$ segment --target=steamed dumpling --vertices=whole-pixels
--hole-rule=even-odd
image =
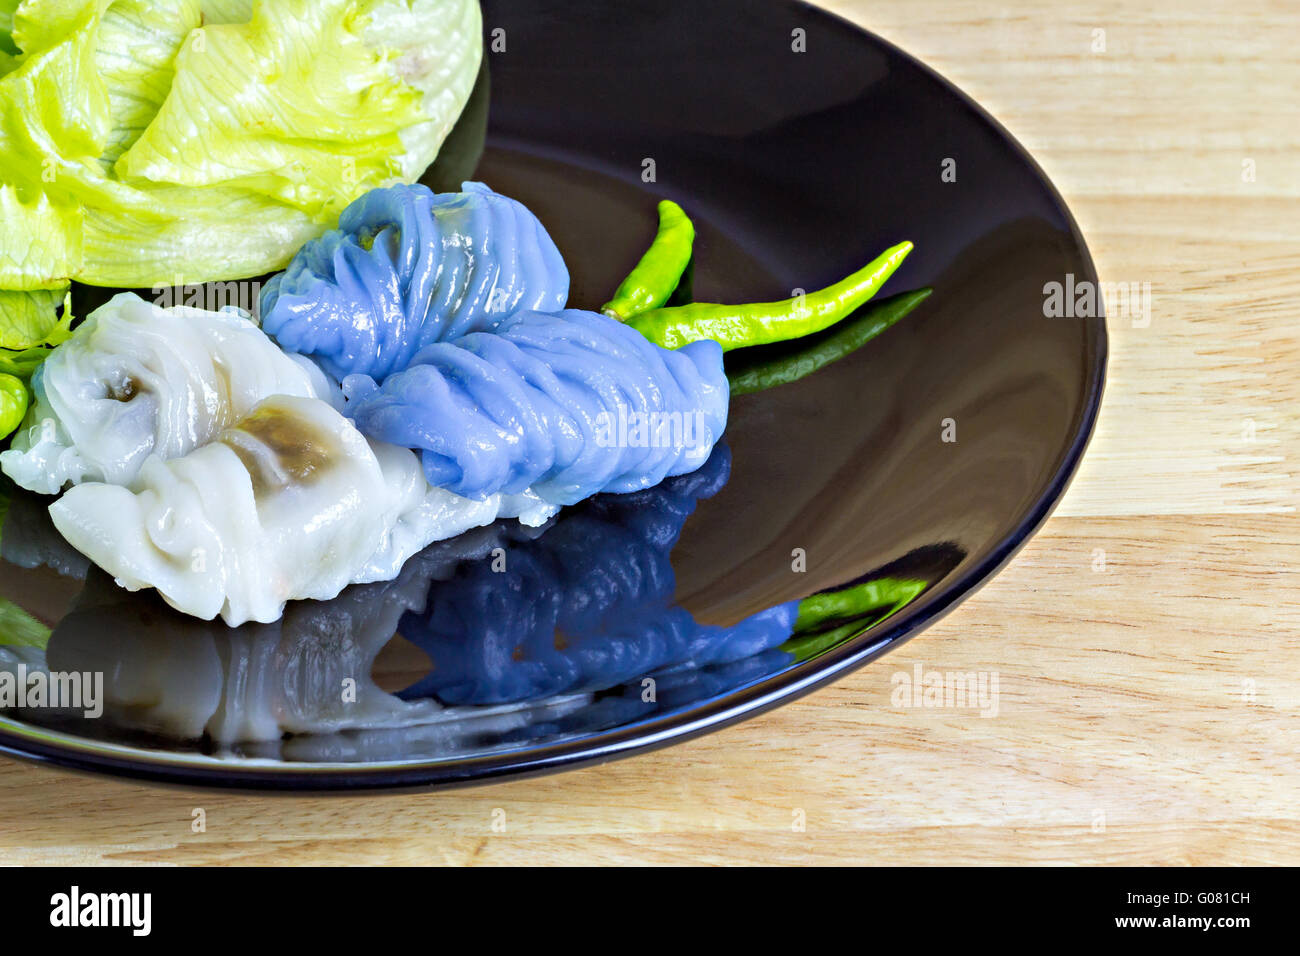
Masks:
[[[704,464],[726,427],[729,392],[719,345],[706,339],[672,351],[655,346],[634,329],[598,313],[568,310],[552,314],[520,312],[503,321],[494,333],[474,333],[457,340],[431,344],[415,355],[409,367],[379,384],[362,375],[343,381],[349,414],[368,437],[421,451],[428,482],[469,498],[530,489],[548,503],[567,506],[600,492],[626,493],[652,487],[667,477],[691,472]]]
[[[426,480],[418,458],[411,450],[372,440],[370,445],[384,475],[385,492],[395,502],[383,543],[353,578],[354,584],[387,581],[397,577],[408,560],[434,542],[448,539],[501,518],[516,518],[525,528],[541,527],[559,511],[558,507],[544,500],[530,489],[517,494],[496,494],[481,500],[472,500],[431,485]]]
[[[49,508],[56,527],[70,543],[129,590],[154,588],[177,610],[209,621],[219,614],[230,625],[278,620],[289,599],[331,600],[349,584],[393,579],[407,559],[430,543],[510,515],[540,524],[555,511],[528,494],[468,501],[425,483],[413,452],[369,442],[324,400],[277,395],[263,402],[249,416],[205,446],[173,460],[149,457],[131,487],[89,482],[71,489]]]
[[[21,487],[44,494],[56,494],[66,485],[89,481],[130,484],[150,454],[172,459],[187,454],[250,413],[260,401],[274,394],[310,397],[326,393],[326,379],[309,361],[284,354],[246,314],[236,311],[211,312],[184,307],[162,308],[124,292],[97,310],[47,360],[33,377],[34,402],[10,449],[0,454],[0,467]]]
[[[502,319],[520,310],[558,311],[566,306],[570,277],[558,249],[538,219],[525,206],[478,183],[464,183],[462,193],[435,194],[426,187],[400,185],[371,191],[344,209],[338,229],[306,244],[283,273],[273,278],[262,294],[261,313],[264,327],[286,350],[314,357],[325,370],[340,380],[350,374],[366,374],[380,381],[405,367],[417,351],[428,344],[495,328]]]
[[[155,455],[147,459],[133,488],[91,482],[74,487],[49,508],[56,526],[66,539],[130,591],[153,586],[177,609],[208,620],[220,613],[230,622],[276,620],[286,601],[294,597],[331,598],[343,589],[363,562],[380,547],[386,500],[382,470],[364,439],[323,401],[280,396],[266,401],[251,415],[207,445],[170,461]]]

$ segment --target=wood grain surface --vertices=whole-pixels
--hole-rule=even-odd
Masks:
[[[1113,319],[1109,389],[1094,445],[1059,512],[1006,570],[953,614],[893,655],[799,702],[710,736],[645,756],[557,776],[444,794],[334,798],[253,797],[159,789],[0,761],[0,863],[847,863],[1300,863],[1300,522],[1295,513],[1300,432],[1300,115],[1300,6],[1292,0],[1157,0],[1151,1],[838,0],[825,6],[872,29],[932,65],[982,103],[1033,153],[1072,206],[1105,281],[1151,283],[1151,323]],[[933,669],[998,673],[998,713],[894,706],[890,675],[919,665]],[[195,807],[206,809],[207,832],[190,832]]]

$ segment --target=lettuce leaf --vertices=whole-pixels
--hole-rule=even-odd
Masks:
[[[70,292],[39,290],[28,292],[0,290],[0,440],[6,437],[18,427],[30,402],[30,393],[26,386],[33,373],[57,346],[70,337],[73,318]]]
[[[58,345],[68,337],[72,319],[69,304],[69,295],[65,292],[40,290],[32,292],[0,291],[0,371],[25,377],[13,364],[20,352],[33,348]],[[61,305],[65,307],[63,320],[59,318],[58,310]]]
[[[0,0],[0,75],[6,73],[15,63],[18,50],[12,38],[13,16],[20,0]]]
[[[82,217],[80,208],[74,203],[59,200],[32,188],[0,183],[0,289],[43,290],[66,288],[68,283],[67,273],[79,266],[82,258],[80,244]],[[6,340],[0,330],[0,346],[18,347]]]
[[[300,245],[331,227],[346,204],[371,188],[415,180],[433,159],[471,92],[482,51],[480,14],[476,0],[22,0],[0,0],[0,89],[0,291],[61,293],[70,281],[114,287],[142,287],[246,278],[282,268]],[[7,295],[0,299],[0,339],[8,350],[39,347],[52,324],[30,321],[36,306]]]
[[[201,5],[204,22],[218,24],[227,24],[246,23],[251,20],[255,0],[202,0]]]

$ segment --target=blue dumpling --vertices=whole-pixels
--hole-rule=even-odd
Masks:
[[[561,255],[540,221],[522,204],[471,181],[458,193],[435,194],[423,185],[401,185],[369,191],[344,209],[338,228],[306,244],[264,290],[260,302],[263,328],[286,350],[310,356],[339,381],[351,374],[365,374],[379,381],[406,367],[417,352],[429,344],[494,329],[502,319],[520,310],[558,311],[567,304],[570,276]]]
[[[346,412],[366,436],[420,451],[428,482],[470,498],[532,490],[550,503],[568,506],[600,492],[626,493],[652,487],[667,477],[692,472],[704,463],[726,427],[729,394],[720,345],[707,339],[673,351],[661,348],[630,327],[598,313],[570,310],[550,314],[528,311],[507,317],[492,334],[480,332],[423,347],[407,367],[379,384],[365,375],[345,379]]]

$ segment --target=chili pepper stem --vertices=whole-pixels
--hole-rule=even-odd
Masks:
[[[733,306],[701,303],[649,311],[632,318],[628,322],[656,344],[673,349],[704,339],[716,340],[725,350],[784,341],[819,332],[845,318],[873,297],[898,268],[913,248],[912,242],[904,242],[889,249],[862,269],[823,290],[779,302]]]

